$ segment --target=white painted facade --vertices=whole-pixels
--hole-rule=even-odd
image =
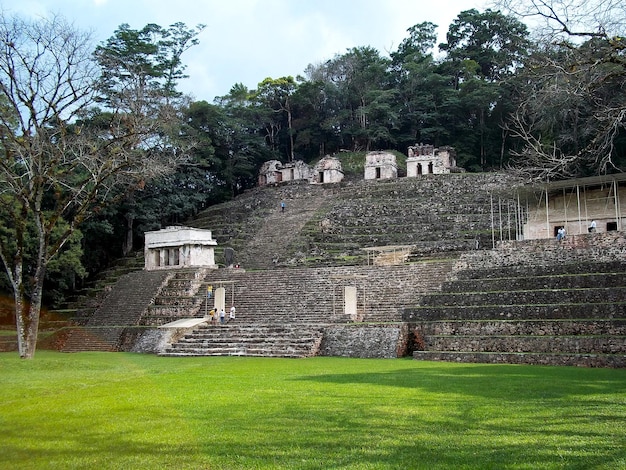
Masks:
[[[146,270],[166,269],[188,267],[204,267],[217,268],[215,261],[214,248],[218,243],[213,239],[210,230],[176,226],[145,233],[145,243],[144,254]]]

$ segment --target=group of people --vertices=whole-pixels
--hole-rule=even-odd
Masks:
[[[557,231],[557,235],[556,237],[557,241],[561,241],[565,239],[566,233],[566,231],[564,227],[559,227]],[[597,225],[595,220],[592,220],[588,228],[588,233],[592,233],[596,232],[596,229]]]
[[[219,319],[219,324],[224,324],[227,322],[226,317],[226,313],[224,308],[219,309],[215,308],[212,308],[209,313],[209,317],[212,325],[216,325]],[[228,317],[228,322],[235,320],[236,316],[236,309],[234,305],[230,309]]]

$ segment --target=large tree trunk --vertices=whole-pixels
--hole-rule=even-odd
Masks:
[[[28,315],[25,309],[25,302],[23,296],[22,273],[22,266],[21,262],[16,262],[12,278],[12,284],[14,296],[14,301],[16,325],[18,345],[18,354],[23,358],[27,356],[28,349],[27,346],[27,331],[29,328]]]
[[[21,358],[26,359],[33,359],[36,349],[41,308],[43,287],[43,282],[45,274],[45,267],[43,261],[40,259],[33,281],[33,286],[29,305],[25,299],[22,277],[22,267],[16,268],[15,275],[14,293],[15,305],[16,322],[18,341],[18,352]]]
[[[37,342],[41,305],[36,305],[32,302],[27,309],[26,303],[23,298],[20,303],[16,302],[16,314],[18,321],[17,332],[18,330],[18,351],[21,358],[26,359],[30,359],[34,358]]]

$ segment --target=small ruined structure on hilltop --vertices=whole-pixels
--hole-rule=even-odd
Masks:
[[[341,162],[336,158],[328,155],[323,158],[312,168],[304,162],[299,160],[293,162],[283,163],[277,160],[271,160],[264,163],[259,170],[258,185],[263,186],[291,181],[304,180],[313,183],[334,183],[342,181],[344,176],[342,169]]]
[[[395,155],[389,152],[383,151],[373,151],[367,153],[366,157],[364,173],[364,179],[367,180],[390,179],[398,178],[398,169]]]
[[[309,165],[299,160],[293,162],[283,163],[277,160],[271,160],[263,163],[259,171],[258,184],[261,186],[289,181],[300,180],[310,180],[312,175],[312,171]]]
[[[453,147],[447,146],[436,148],[432,145],[417,144],[408,148],[407,169],[407,177],[416,177],[423,174],[444,174],[464,171],[465,170],[456,166],[456,153]]]
[[[331,156],[327,155],[319,161],[315,166],[313,170],[314,173],[313,182],[322,184],[325,183],[336,183],[342,181],[344,177],[344,174],[340,160]]]

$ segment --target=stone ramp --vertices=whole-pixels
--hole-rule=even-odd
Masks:
[[[153,300],[170,275],[167,271],[137,271],[122,276],[113,287],[100,306],[83,326],[70,329],[61,351],[66,352],[91,351],[117,351],[125,327],[137,325],[143,312]]]

